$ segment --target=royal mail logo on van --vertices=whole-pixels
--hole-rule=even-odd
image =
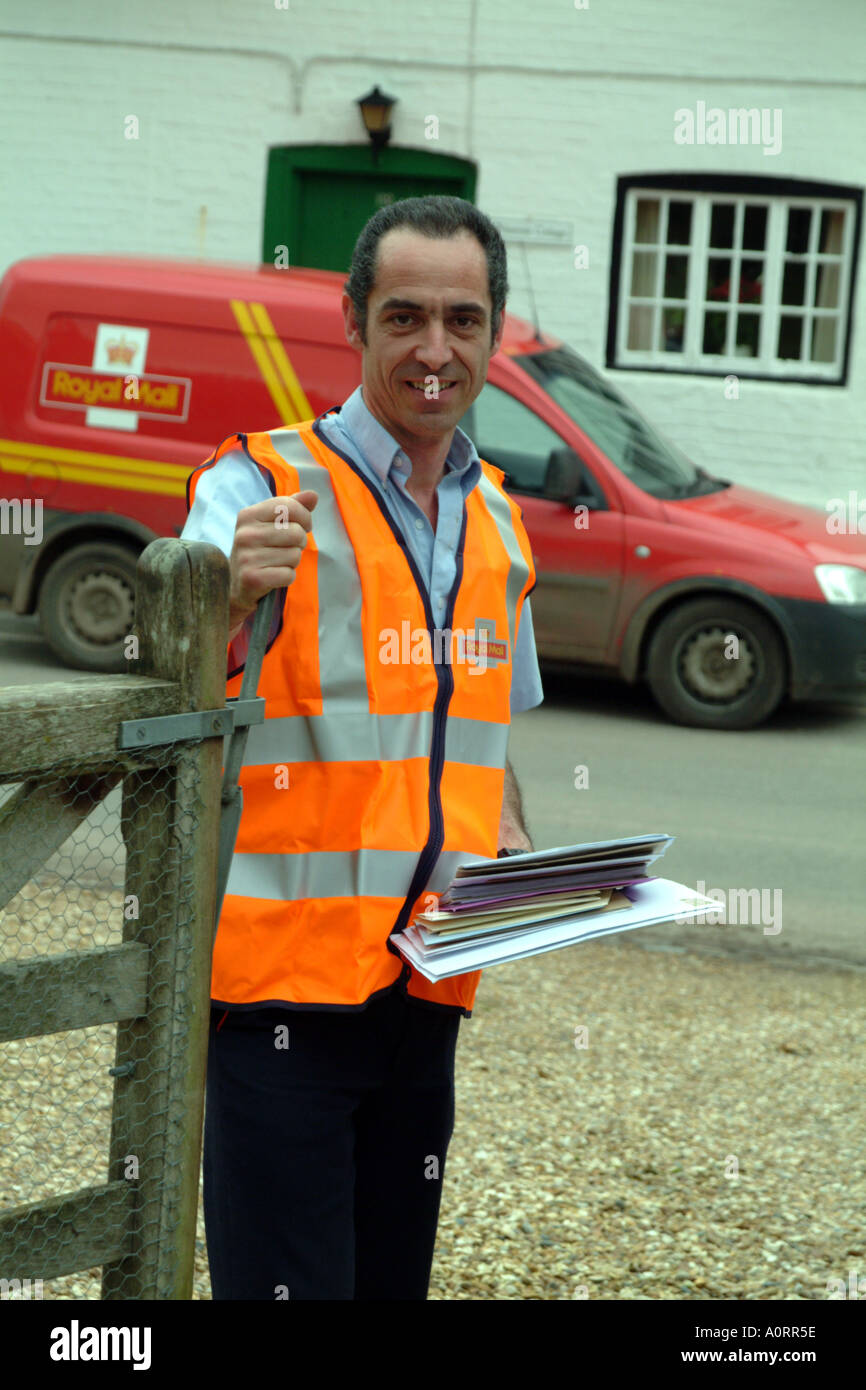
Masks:
[[[110,340],[106,343],[106,354],[109,363],[119,363],[123,365],[132,365],[136,352],[136,345],[126,340],[122,333],[118,339]]]
[[[187,419],[191,379],[145,373],[124,375],[116,372],[106,372],[69,364],[46,362],[43,368],[40,402],[44,406],[71,409],[107,408],[151,418],[170,419],[182,424]]]

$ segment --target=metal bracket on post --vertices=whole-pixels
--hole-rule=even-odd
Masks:
[[[183,741],[230,735],[239,729],[264,722],[264,698],[228,698],[226,708],[154,717],[149,719],[122,721],[118,726],[117,748],[125,750],[167,745]]]

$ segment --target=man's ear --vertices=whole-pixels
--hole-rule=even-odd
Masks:
[[[359,325],[358,325],[353,302],[348,293],[344,292],[342,296],[341,304],[344,320],[344,324],[347,342],[358,351],[362,351],[364,346]]]

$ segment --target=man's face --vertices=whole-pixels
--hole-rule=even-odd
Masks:
[[[366,404],[399,442],[430,442],[432,437],[449,435],[484,386],[489,359],[502,342],[503,322],[491,345],[491,307],[486,256],[481,244],[466,230],[449,239],[429,238],[409,228],[394,228],[379,241],[375,285],[368,298],[367,342],[363,345],[350,298],[344,293],[343,308],[348,341],[363,354],[362,379]]]

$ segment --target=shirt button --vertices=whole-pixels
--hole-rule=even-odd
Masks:
[[[415,527],[419,530],[423,529],[423,520],[419,518],[415,518]]]

